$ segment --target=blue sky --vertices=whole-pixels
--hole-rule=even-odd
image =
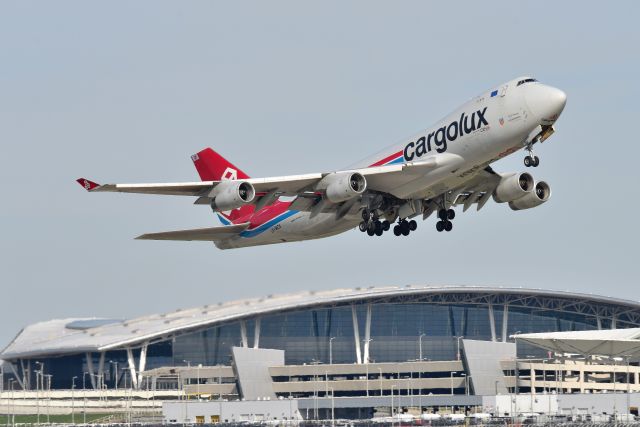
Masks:
[[[49,2],[11,1],[0,4],[0,176],[4,185],[0,213],[0,280],[2,284],[0,343],[7,343],[24,325],[43,319],[84,316],[126,317],[232,299],[301,290],[378,285],[435,284],[479,284],[574,290],[638,300],[638,143],[640,57],[637,2],[596,3],[580,2],[314,2]],[[218,225],[210,210],[187,198],[85,193],[73,180],[83,175],[101,182],[187,181],[198,178],[188,156],[210,145],[254,177],[332,170],[350,164],[431,124],[467,99],[503,81],[526,74],[567,91],[568,102],[554,136],[537,151],[543,162],[534,175],[551,183],[553,199],[541,208],[513,213],[505,205],[488,204],[483,211],[458,215],[453,233],[436,233],[432,218],[408,238],[385,237],[372,239],[356,231],[325,240],[220,252],[210,244],[133,241],[133,237],[144,232]],[[521,153],[494,164],[497,171],[523,171]]]

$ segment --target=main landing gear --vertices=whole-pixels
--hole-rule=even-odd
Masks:
[[[529,153],[524,159],[524,163],[526,167],[536,167],[539,165],[540,161],[538,157],[534,155],[532,147],[533,143],[526,145],[525,150]]]
[[[417,228],[417,222],[414,220],[407,221],[406,219],[403,219],[398,222],[398,224],[394,226],[394,230],[393,231],[395,236],[401,236],[399,235],[408,236],[412,230],[414,232]]]
[[[377,213],[365,208],[362,212],[362,217],[363,221],[359,225],[359,229],[361,232],[365,232],[370,236],[382,236],[382,234],[390,229],[390,224],[388,220],[380,221]]]
[[[438,212],[438,218],[440,219],[436,224],[436,230],[439,232],[446,231],[448,232],[452,230],[453,225],[452,221],[455,217],[455,211],[452,209],[440,209]]]

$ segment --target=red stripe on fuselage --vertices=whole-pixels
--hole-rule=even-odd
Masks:
[[[379,166],[384,164],[399,157],[403,154],[403,151],[400,151],[387,157],[381,160],[370,165],[369,167]]]
[[[277,201],[272,204],[263,208],[256,212],[235,219],[233,222],[237,224],[249,222],[250,223],[249,230],[253,229],[271,220],[277,216],[287,211],[292,202],[287,202]]]

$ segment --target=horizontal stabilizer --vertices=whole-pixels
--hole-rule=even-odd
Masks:
[[[206,228],[183,230],[144,234],[136,238],[139,240],[159,240],[182,241],[217,241],[236,236],[249,227],[249,223],[243,223],[243,224]]]

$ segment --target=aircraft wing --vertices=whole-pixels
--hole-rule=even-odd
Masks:
[[[147,194],[164,195],[203,196],[209,193],[220,181],[185,182],[177,183],[107,184],[101,185],[85,178],[81,178],[76,181],[90,192],[113,192]],[[321,174],[308,174],[306,175],[299,175],[267,178],[247,179],[242,181],[251,183],[254,187],[257,193],[266,193],[275,189],[281,195],[296,195],[304,189],[319,181],[324,176]]]
[[[394,190],[424,174],[431,173],[443,168],[448,168],[462,162],[462,157],[452,154],[444,153],[429,157],[423,160],[394,165],[381,166],[339,171],[334,173],[347,172],[358,172],[365,176],[367,181],[367,190],[385,192],[393,194]],[[85,178],[80,178],[76,181],[88,191],[93,192],[114,192],[165,195],[178,195],[204,197],[221,181],[188,182],[175,183],[123,184],[107,184],[101,185]],[[241,180],[252,184],[259,197],[269,193],[279,196],[291,196],[312,195],[317,194],[314,187],[330,172],[263,178],[252,178]]]
[[[224,226],[205,228],[182,230],[165,232],[151,233],[140,235],[135,239],[142,240],[160,240],[183,241],[217,241],[236,236],[249,227],[249,223],[243,223],[243,224]]]
[[[463,211],[466,211],[475,203],[478,211],[486,204],[493,194],[496,188],[500,182],[501,176],[497,173],[489,166],[486,167],[475,175],[461,187],[453,191],[452,201],[454,206],[463,205]]]

